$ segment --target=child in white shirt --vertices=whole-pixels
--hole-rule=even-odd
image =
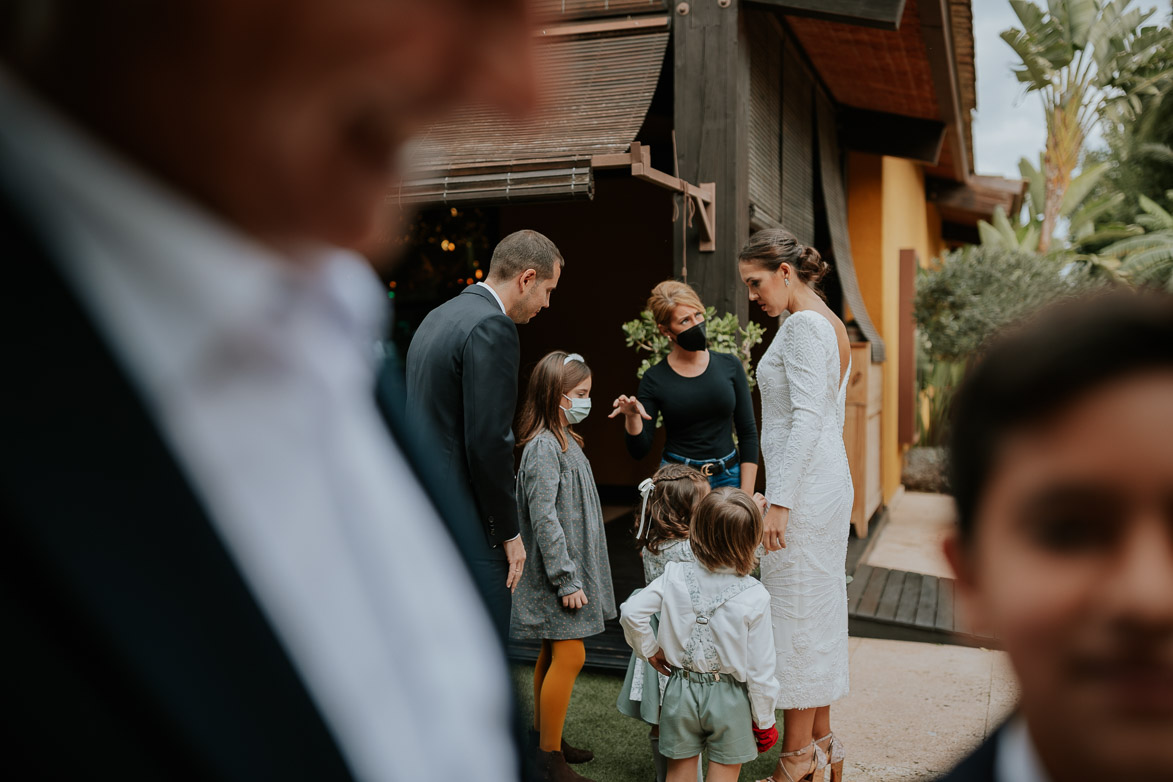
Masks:
[[[650,478],[639,485],[642,498],[636,542],[640,546],[646,585],[663,574],[668,562],[694,561],[688,539],[691,521],[697,505],[710,491],[709,481],[699,470],[683,464],[666,463]],[[657,782],[666,782],[667,760],[659,752],[659,714],[661,689],[667,685],[667,679],[633,651],[624,682],[617,700],[617,708],[622,714],[645,721],[651,726],[649,736]],[[652,616],[651,630],[656,633],[658,618]]]
[[[769,595],[761,583],[748,575],[756,563],[756,551],[762,535],[761,510],[752,498],[736,488],[724,487],[716,489],[699,504],[691,524],[690,540],[695,562],[668,562],[664,574],[621,606],[621,622],[628,642],[638,655],[670,678],[662,699],[660,717],[660,752],[669,759],[668,782],[690,782],[696,778],[698,757],[703,750],[709,753],[709,782],[736,782],[741,766],[777,741],[774,712],[778,689]],[[660,613],[658,637],[651,629],[651,616]]]

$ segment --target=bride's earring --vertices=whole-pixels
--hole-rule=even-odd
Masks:
[[[790,281],[788,277],[784,278],[784,283],[788,288],[790,284]]]

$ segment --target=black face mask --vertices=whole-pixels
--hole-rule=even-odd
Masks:
[[[682,349],[695,352],[705,350],[707,346],[707,335],[705,322],[702,322],[680,333],[676,337],[676,342]]]

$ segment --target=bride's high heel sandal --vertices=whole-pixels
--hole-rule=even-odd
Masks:
[[[775,770],[775,776],[780,768],[785,779],[779,779],[773,775],[757,782],[809,782],[818,768],[826,764],[825,757],[821,748],[813,742],[806,747],[796,751],[784,752],[779,755],[778,764]],[[809,758],[802,757],[791,764],[787,764],[785,758],[799,758],[808,754]],[[792,767],[799,776],[792,775],[791,769]]]
[[[815,744],[823,753],[824,759],[815,778],[818,782],[823,782],[823,768],[830,767],[830,782],[842,782],[843,776],[843,765],[845,758],[845,749],[842,743],[832,732],[821,738],[815,740]]]

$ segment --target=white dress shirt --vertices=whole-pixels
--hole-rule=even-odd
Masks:
[[[1049,778],[1043,767],[1032,742],[1025,720],[1020,715],[1014,717],[998,735],[995,757],[995,779],[999,782],[1049,782]]]
[[[0,72],[0,172],[45,224],[65,276],[126,368],[250,588],[283,643],[356,777],[366,780],[464,779],[474,766],[479,780],[517,779],[508,711],[508,681],[488,617],[451,540],[382,420],[374,400],[373,346],[387,300],[376,277],[360,256],[326,247],[305,247],[285,257],[233,229],[75,129]],[[167,524],[167,509],[161,506],[158,524]]]
[[[483,287],[489,291],[500,308],[503,314],[509,315],[508,314],[500,296],[492,286],[483,281],[478,281],[476,285]]]
[[[661,648],[669,665],[676,669],[685,667],[685,650],[697,621],[688,583],[688,570],[693,569],[701,603],[748,579],[753,584],[721,605],[709,619],[718,674],[727,674],[747,684],[753,718],[759,728],[768,728],[775,723],[775,708],[779,687],[775,675],[775,651],[770,612],[770,595],[760,583],[748,576],[739,576],[729,568],[711,572],[698,562],[669,562],[662,575],[621,605],[621,620],[627,642],[639,657],[646,660]],[[660,613],[658,635],[651,630],[651,616]]]

